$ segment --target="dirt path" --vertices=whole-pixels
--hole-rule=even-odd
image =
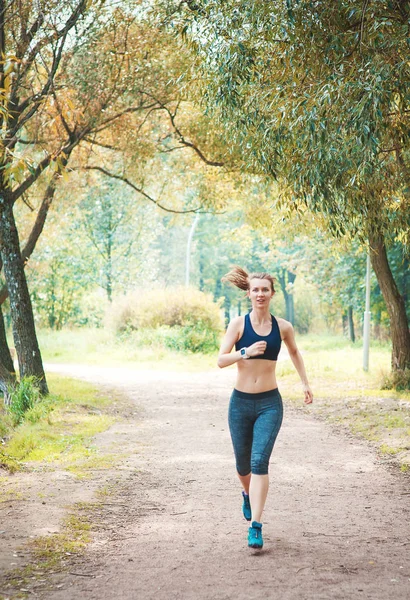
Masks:
[[[132,455],[122,466],[118,492],[96,517],[98,522],[93,539],[84,556],[70,567],[71,574],[55,574],[44,590],[33,591],[34,597],[46,600],[142,599],[147,600],[234,600],[277,598],[282,600],[337,599],[407,600],[410,596],[410,498],[407,478],[382,466],[373,451],[365,444],[332,432],[327,425],[309,415],[286,409],[284,422],[271,462],[271,489],[264,517],[265,548],[260,552],[250,551],[246,545],[247,525],[241,515],[240,489],[236,479],[226,418],[227,404],[234,374],[232,370],[203,374],[155,373],[73,366],[65,368],[65,372],[105,385],[123,388],[135,402],[139,421],[118,426],[99,440],[102,445],[116,444],[119,451],[133,449]]]

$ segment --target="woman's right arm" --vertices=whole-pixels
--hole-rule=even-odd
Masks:
[[[237,317],[230,322],[222,342],[217,363],[220,368],[226,367],[236,363],[243,359],[240,350],[231,353],[233,347],[240,337],[243,329],[243,317]],[[246,348],[247,357],[256,357],[263,354],[266,349],[266,341],[259,341]]]
[[[243,359],[239,350],[232,353],[232,349],[239,338],[240,326],[241,317],[237,317],[230,322],[225,335],[222,341],[217,363],[219,368],[223,368],[231,365]]]

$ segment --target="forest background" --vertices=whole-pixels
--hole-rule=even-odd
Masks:
[[[407,373],[409,361],[408,188],[407,95],[403,91],[407,73],[404,65],[394,88],[389,91],[378,53],[370,59],[363,43],[366,29],[367,45],[377,49],[383,41],[383,53],[391,67],[397,41],[407,44],[403,29],[407,16],[396,7],[390,7],[394,41],[380,36],[388,25],[385,13],[368,15],[356,24],[357,12],[340,2],[320,16],[329,31],[326,66],[334,82],[319,99],[311,89],[323,89],[322,72],[317,74],[296,41],[303,38],[302,24],[318,17],[298,10],[298,2],[290,11],[280,6],[274,16],[281,25],[286,51],[278,56],[282,68],[294,76],[286,97],[287,78],[269,89],[268,66],[259,61],[278,43],[266,20],[274,18],[263,3],[252,3],[252,10],[237,13],[234,5],[175,3],[50,2],[1,3],[2,90],[1,251],[5,282],[0,295],[6,326],[11,326],[21,374],[37,376],[44,393],[47,389],[35,328],[112,327],[119,336],[135,335],[135,344],[162,345],[175,350],[215,352],[225,320],[248,309],[244,296],[220,283],[231,264],[239,264],[251,271],[269,270],[278,280],[274,312],[292,321],[299,333],[328,331],[348,336],[353,343],[362,330],[366,254],[370,250],[378,276],[372,280],[372,334],[377,340],[393,341],[392,369]],[[3,379],[14,370],[4,335],[0,341]],[[349,39],[358,60],[353,64],[346,48],[336,46],[337,32]],[[351,74],[334,68],[332,52],[351,62]],[[265,32],[260,46],[251,43],[253,26]],[[310,76],[302,104],[294,88]],[[361,73],[367,65],[359,91],[352,87],[356,71]],[[262,88],[279,92],[266,106]],[[369,112],[363,99],[374,101],[378,90],[377,109]],[[298,143],[292,147],[291,130],[300,127]],[[340,100],[352,114],[339,115]],[[307,67],[294,63],[285,63],[292,54]],[[350,144],[349,126],[359,133]],[[378,88],[369,86],[378,72]],[[253,108],[245,100],[253,93]],[[363,101],[357,109],[356,92]],[[325,114],[316,113],[325,102]],[[335,130],[328,124],[333,114]]]
[[[115,470],[126,454],[96,445],[96,436],[124,419],[139,437],[140,408],[110,388],[109,394],[82,382],[57,375],[69,361],[86,370],[92,365],[127,368],[138,375],[154,371],[207,371],[215,367],[217,351],[227,320],[250,309],[245,294],[222,283],[221,278],[234,263],[253,271],[269,271],[277,280],[272,312],[293,322],[314,394],[314,414],[376,445],[380,459],[399,466],[404,473],[410,469],[409,389],[410,385],[409,281],[410,185],[410,133],[409,3],[354,0],[323,2],[236,0],[198,2],[162,0],[0,0],[0,387],[5,398],[0,407],[0,502],[21,501],[12,473],[29,470],[34,475],[62,470],[76,478],[98,479],[100,470]],[[34,540],[42,554],[38,574],[85,546],[84,529],[68,526],[63,533]],[[363,372],[361,342],[365,296],[366,256],[372,259],[370,372]],[[302,411],[300,382],[291,362],[282,355],[277,368],[285,401]]]

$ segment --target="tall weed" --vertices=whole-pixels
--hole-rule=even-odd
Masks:
[[[40,401],[41,397],[37,381],[35,377],[25,377],[27,378],[22,378],[18,385],[9,387],[10,400],[9,401],[8,410],[11,416],[13,426],[20,424],[25,418],[28,413],[33,413],[36,406]]]
[[[398,391],[405,391],[410,390],[410,369],[392,371],[389,373],[383,375],[381,385],[381,389],[386,390],[394,389]]]

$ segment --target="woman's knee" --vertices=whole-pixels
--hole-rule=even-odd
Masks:
[[[237,471],[240,476],[245,476],[251,473],[251,462],[249,457],[236,457],[236,467]]]
[[[258,455],[253,455],[251,461],[251,470],[252,474],[260,475],[264,475],[268,474],[269,468],[269,456],[260,454]]]

